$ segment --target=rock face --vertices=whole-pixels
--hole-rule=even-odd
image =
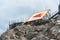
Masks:
[[[14,28],[7,31],[1,35],[0,40],[60,40],[60,27],[59,20],[60,22],[60,17],[58,17],[55,21],[54,23],[54,19],[52,22],[44,24],[45,25],[32,26],[34,25],[30,26],[32,25],[25,25],[17,26]]]

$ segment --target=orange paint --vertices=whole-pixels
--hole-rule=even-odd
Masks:
[[[43,13],[39,13],[41,14],[37,14],[36,16],[33,17],[40,17],[44,14]]]

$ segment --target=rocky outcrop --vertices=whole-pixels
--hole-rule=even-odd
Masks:
[[[45,25],[39,25],[35,26],[31,25],[33,26],[29,25],[25,25],[17,26],[14,28],[7,31],[1,35],[0,40],[60,40],[60,22],[59,24],[60,19],[59,21],[60,17],[59,16],[56,20],[52,20],[52,22],[44,24]]]

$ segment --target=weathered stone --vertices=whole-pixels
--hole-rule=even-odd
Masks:
[[[56,20],[55,21],[57,22],[54,22],[54,19],[52,22],[40,25],[34,26],[36,25],[25,25],[17,26],[14,28],[9,30],[1,35],[0,40],[60,40],[60,25],[57,23],[60,21]],[[58,17],[58,19],[59,19],[59,18]]]

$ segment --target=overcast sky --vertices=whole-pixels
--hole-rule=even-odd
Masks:
[[[0,34],[1,34],[7,30],[9,25],[9,21],[12,20],[18,19],[16,20],[20,21],[22,18],[26,19],[34,12],[36,12],[47,9],[51,9],[51,13],[54,14],[52,13],[58,10],[58,8],[59,0],[0,0]]]

